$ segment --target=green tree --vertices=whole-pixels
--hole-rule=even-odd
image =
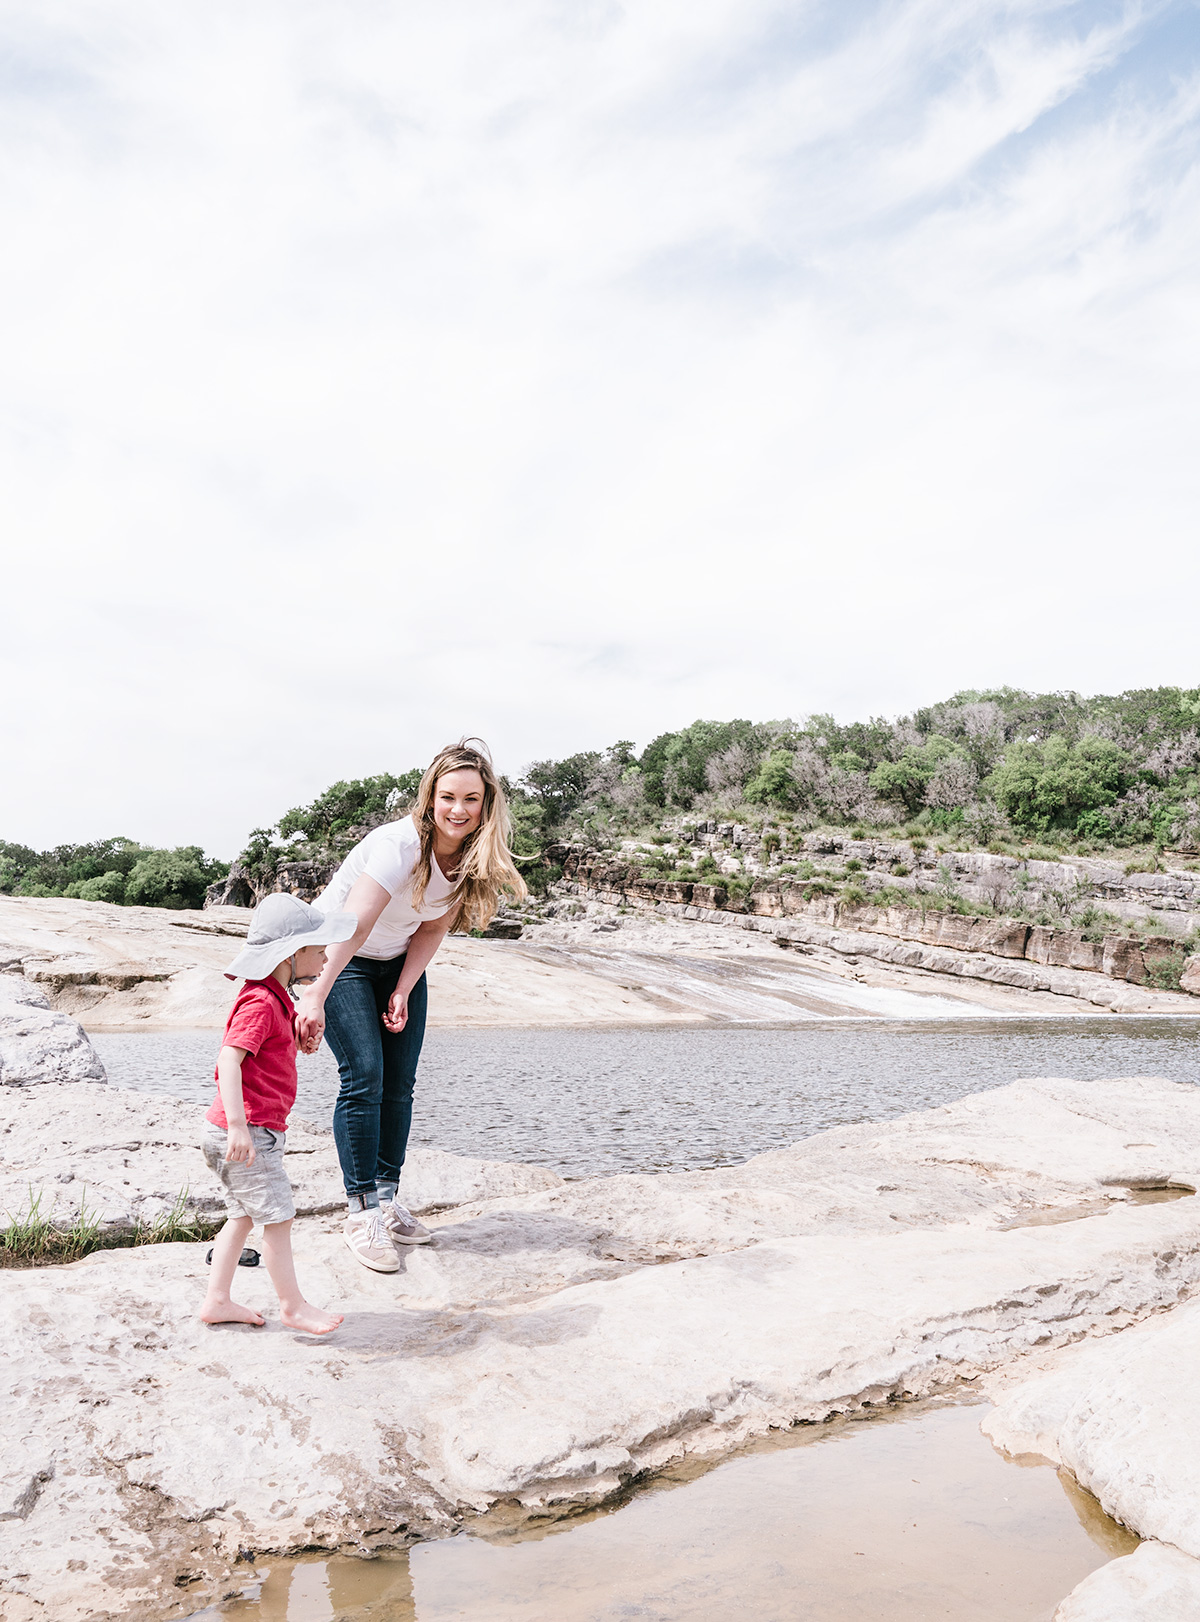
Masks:
[[[777,750],[771,752],[762,762],[753,778],[747,784],[744,792],[746,800],[751,803],[766,803],[785,809],[793,809],[799,802],[799,785],[794,771],[795,757],[790,750]]]
[[[965,751],[950,740],[938,734],[932,734],[920,745],[908,744],[897,759],[880,762],[870,774],[870,788],[882,798],[900,803],[911,816],[917,814],[924,805],[927,788],[941,762],[955,755],[965,755]]]
[[[520,785],[542,812],[547,826],[563,822],[582,802],[602,759],[599,751],[585,751],[558,761],[547,760],[531,763]]]
[[[280,838],[286,840],[299,836],[321,850],[337,845],[339,836],[356,827],[375,825],[394,814],[398,816],[415,799],[423,772],[421,768],[415,768],[398,776],[388,773],[358,780],[346,780],[335,783],[308,805],[291,809],[278,822],[277,831]]]
[[[1013,823],[1030,831],[1047,831],[1052,828],[1076,829],[1082,815],[1112,805],[1131,780],[1129,754],[1111,739],[1089,734],[1074,745],[1054,734],[1042,742],[1029,740],[1012,743],[985,786]],[[1085,830],[1095,826],[1095,819],[1087,819]]]
[[[125,888],[126,904],[182,909],[202,907],[208,885],[228,872],[228,864],[213,860],[206,860],[200,847],[190,846],[171,850],[157,849],[142,856],[130,872]]]
[[[642,774],[642,786],[645,797],[651,805],[689,808],[708,787],[707,767],[710,760],[740,743],[750,751],[752,765],[778,732],[743,719],[727,722],[698,720],[680,731],[661,734],[648,745],[637,762]]]
[[[14,893],[27,872],[38,860],[38,853],[29,847],[0,840],[0,894],[10,894]]]

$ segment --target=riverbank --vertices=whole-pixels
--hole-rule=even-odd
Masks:
[[[974,1389],[984,1377],[1044,1378],[1056,1348],[1135,1346],[1160,1323],[1181,1325],[1170,1367],[1182,1367],[1200,1253],[1200,1089],[1129,1078],[1110,1082],[1023,1081],[882,1124],[842,1127],[718,1171],[558,1180],[542,1169],[415,1159],[400,1193],[426,1212],[435,1244],[407,1255],[398,1276],[366,1274],[341,1245],[336,1162],[327,1133],[299,1126],[287,1159],[300,1194],[295,1251],[309,1294],[347,1314],[335,1338],[315,1345],[279,1327],[268,1281],[253,1270],[238,1278],[242,1295],[267,1313],[267,1329],[205,1328],[193,1316],[205,1276],[202,1245],[165,1245],[96,1254],[71,1267],[0,1275],[10,1332],[0,1356],[5,1443],[0,1568],[4,1620],[175,1617],[234,1586],[244,1554],[328,1548],[368,1554],[450,1534],[499,1504],[515,1517],[568,1515],[687,1462],[716,1459],[771,1431],[926,1394]],[[65,1199],[93,1184],[142,1207],[199,1165],[197,1112],[93,1081],[0,1087],[4,1172],[14,1186],[53,1183]],[[1126,1491],[1117,1511],[1134,1531],[1161,1539],[1200,1505],[1174,1430],[1196,1434],[1177,1396],[1144,1373],[1130,1383],[1149,1412],[1140,1464],[1123,1481],[1168,1480],[1172,1519],[1151,1521],[1146,1494]],[[1108,1429],[1111,1405],[1090,1401],[1114,1450],[1129,1421]],[[1175,1447],[1173,1472],[1154,1477],[1154,1445]]]
[[[1068,1016],[1118,1012],[1200,1015],[1200,998],[957,947],[916,943],[880,933],[877,912],[855,920],[831,911],[828,921],[711,909],[701,918],[693,906],[660,898],[607,894],[578,878],[564,881],[562,894],[526,907],[512,925],[520,939],[447,938],[430,970],[431,1025],[446,1028],[601,1028],[742,1023],[775,1024],[830,1018],[950,1019],[991,1014]],[[20,972],[56,1007],[94,1031],[221,1028],[235,989],[223,972],[245,934],[250,913],[234,906],[182,912],[56,898],[0,897],[0,971]]]

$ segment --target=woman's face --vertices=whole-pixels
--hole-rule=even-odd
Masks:
[[[443,774],[437,781],[433,803],[434,826],[452,843],[459,843],[478,828],[484,808],[484,783],[480,773],[472,769],[463,769]]]

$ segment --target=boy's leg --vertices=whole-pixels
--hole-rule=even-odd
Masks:
[[[229,1217],[214,1242],[212,1261],[207,1293],[200,1315],[204,1322],[212,1324],[231,1322],[262,1326],[265,1320],[257,1311],[233,1301],[230,1292],[242,1250],[254,1224],[249,1216]]]
[[[379,1152],[380,1104],[383,1089],[382,1028],[376,1003],[375,974],[355,958],[341,972],[330,991],[326,1006],[326,1039],[338,1062],[341,1085],[333,1116],[333,1131],[351,1212],[378,1205],[375,1176]]]
[[[288,1327],[319,1335],[328,1334],[343,1321],[342,1316],[326,1313],[308,1303],[302,1294],[295,1273],[291,1242],[292,1220],[263,1225],[263,1258],[280,1302],[281,1320]]]

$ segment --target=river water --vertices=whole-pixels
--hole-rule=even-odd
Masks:
[[[1153,1075],[1191,1083],[1200,1082],[1200,1019],[1122,1018],[810,1023],[789,1029],[431,1030],[426,1039],[414,1115],[413,1144],[489,1159],[541,1163],[573,1178],[622,1172],[697,1169],[738,1162],[829,1128],[932,1107],[1021,1077]],[[91,1037],[115,1084],[187,1098],[206,1108],[213,1095],[212,1073],[220,1033],[207,1031],[96,1033]],[[312,1059],[301,1058],[297,1115],[328,1123],[337,1089],[336,1064],[325,1046]]]

